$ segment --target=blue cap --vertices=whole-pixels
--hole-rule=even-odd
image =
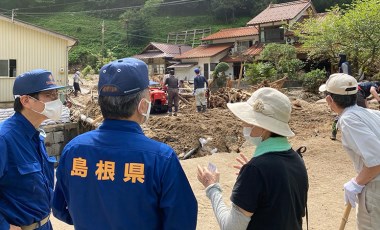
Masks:
[[[198,74],[199,72],[200,74],[200,72],[199,68],[195,68],[194,71],[194,72]]]
[[[98,91],[99,95],[104,96],[120,96],[133,94],[143,90],[147,88],[149,84],[148,69],[147,65],[142,61],[138,59],[132,58],[126,58],[117,60],[105,65],[100,69],[98,87]],[[113,87],[109,90],[106,90],[105,86],[109,86]]]
[[[51,72],[47,70],[41,69],[37,69],[29,72],[24,73],[16,77],[13,88],[13,95],[24,95],[41,92],[42,91],[65,88],[63,87],[65,86],[57,86]]]

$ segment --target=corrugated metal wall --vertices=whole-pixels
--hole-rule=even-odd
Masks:
[[[67,85],[67,53],[68,41],[56,36],[49,34],[40,32],[20,25],[16,23],[0,20],[0,60],[16,59],[17,71],[16,76],[30,70],[40,68],[51,70],[58,85]],[[0,77],[0,102],[13,101],[12,89],[13,87],[14,78],[4,77]],[[63,72],[59,70],[62,68]]]

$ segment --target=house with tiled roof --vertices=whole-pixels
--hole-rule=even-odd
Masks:
[[[200,68],[205,77],[210,77],[217,64],[222,61],[228,63],[230,67],[226,74],[232,78],[236,79],[240,73],[242,64],[247,61],[251,61],[260,55],[266,44],[271,43],[287,43],[295,46],[300,59],[306,59],[306,53],[302,48],[293,32],[288,30],[294,23],[299,22],[307,18],[316,16],[317,14],[311,0],[296,0],[298,1],[276,4],[271,4],[259,14],[248,22],[246,27],[223,29],[202,39],[202,42],[207,43],[195,48],[173,58],[182,62],[176,65],[183,67],[182,71],[176,71],[176,76],[183,78],[188,78],[194,75],[193,68]],[[177,68],[174,64],[172,67]]]
[[[264,10],[245,25],[249,26],[253,26],[257,28],[259,32],[260,38],[260,43],[270,43],[275,42],[292,44],[298,40],[291,31],[287,31],[287,29],[296,23],[301,21],[307,18],[315,16],[317,13],[311,1],[312,0],[298,0],[298,1],[276,4],[271,4]]]
[[[175,57],[176,60],[181,60],[181,65],[189,65],[188,68],[178,68],[173,65],[172,68],[175,68],[175,73],[178,78],[184,80],[192,81],[194,77],[194,69],[199,68],[204,76],[208,79],[210,75],[222,58],[226,56],[233,46],[233,43],[223,43],[219,44],[204,44],[190,50],[182,54]]]
[[[211,76],[217,64],[222,61],[226,62],[230,65],[230,69],[226,73],[227,75],[235,78],[239,75],[241,63],[241,58],[238,56],[244,53],[244,51],[258,42],[258,30],[254,27],[242,27],[238,28],[233,28],[223,29],[202,39],[204,44],[189,51],[175,57],[175,59],[181,60],[181,64],[183,65],[187,63],[195,63],[197,64],[181,71],[176,71],[176,76],[184,77],[191,80],[194,74],[194,68],[200,68],[203,75],[207,78]]]
[[[187,45],[173,44],[152,42],[145,47],[141,53],[134,56],[133,57],[143,60],[148,66],[150,76],[154,74],[165,74],[166,69],[171,65],[178,63],[178,61],[174,61],[172,57],[179,55],[192,49],[192,47]]]

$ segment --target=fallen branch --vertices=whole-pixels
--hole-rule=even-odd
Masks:
[[[187,104],[190,104],[190,102],[180,95],[178,95],[180,100]]]

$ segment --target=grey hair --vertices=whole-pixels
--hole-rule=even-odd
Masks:
[[[125,119],[131,117],[135,112],[140,102],[150,90],[146,89],[133,94],[122,96],[99,96],[98,101],[104,119]]]

